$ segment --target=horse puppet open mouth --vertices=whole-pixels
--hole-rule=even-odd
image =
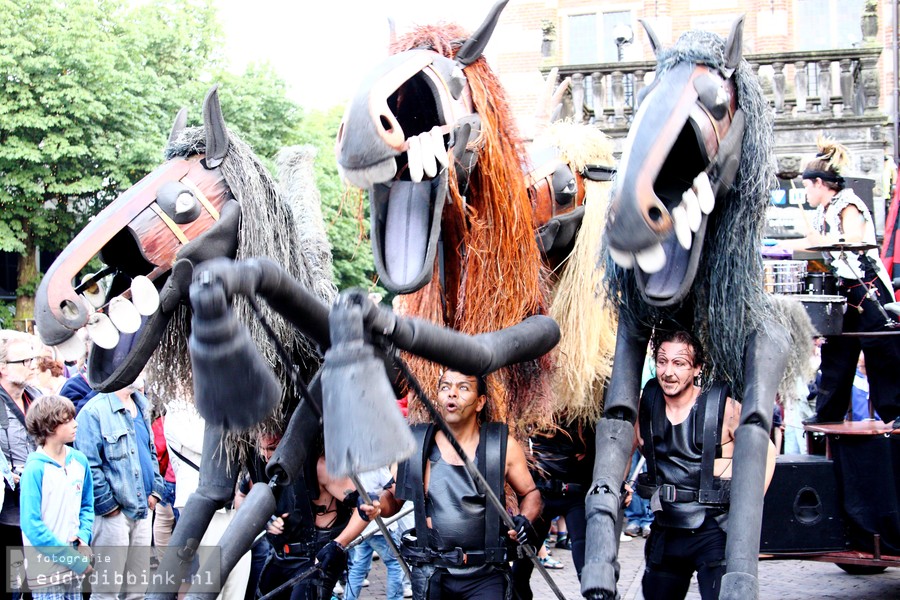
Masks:
[[[134,381],[155,351],[177,306],[187,300],[194,265],[217,256],[235,256],[241,210],[219,166],[230,147],[215,87],[204,101],[205,151],[173,156],[117,198],[82,230],[49,268],[37,291],[35,314],[38,332],[46,344],[62,348],[63,357],[78,357],[84,350],[83,329],[90,338],[89,377],[95,390],[115,391]],[[181,112],[170,135],[170,145],[185,128],[185,112]],[[87,267],[95,257],[105,265],[98,273],[86,274]]]
[[[397,293],[406,294],[420,289],[432,279],[439,242],[443,210],[448,200],[448,165],[453,159],[461,190],[465,188],[465,179],[475,166],[481,127],[464,70],[481,56],[504,6],[505,0],[496,4],[480,28],[467,39],[460,40],[454,58],[449,58],[432,48],[416,48],[390,56],[365,79],[346,111],[337,136],[336,149],[339,167],[344,178],[355,186],[369,191],[372,242],[375,265],[383,286]]]
[[[740,162],[740,144],[744,128],[744,115],[737,106],[737,95],[732,73],[740,59],[740,29],[735,27],[726,46],[726,67],[723,72],[705,65],[685,61],[659,73],[653,83],[643,90],[640,105],[628,134],[612,200],[605,238],[612,259],[623,268],[634,268],[638,287],[647,303],[658,306],[674,305],[681,301],[690,289],[698,268],[708,221],[729,190]],[[642,21],[655,50],[659,44],[648,25]]]

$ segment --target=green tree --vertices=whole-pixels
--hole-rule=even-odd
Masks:
[[[0,250],[19,253],[16,315],[21,319],[33,315],[33,295],[39,279],[35,257],[37,248],[57,249],[65,245],[90,217],[159,162],[160,143],[185,90],[178,85],[178,79],[193,74],[198,67],[208,63],[211,40],[200,45],[186,32],[199,23],[201,31],[210,36],[216,31],[203,7],[193,10],[188,0],[130,8],[115,0],[72,0],[66,3],[0,0]],[[161,23],[148,30],[155,11],[165,4],[187,10],[172,22],[178,23],[178,36]],[[178,49],[164,43],[179,36],[190,40],[195,45]],[[168,52],[168,56],[150,53],[154,43]]]
[[[220,83],[219,94],[227,124],[239,134],[263,160],[271,172],[275,173],[272,159],[282,147],[299,143],[302,138],[299,128],[303,112],[299,105],[287,97],[287,83],[278,76],[269,64],[250,64],[242,75],[236,75],[222,71],[213,78]]]
[[[336,134],[344,111],[343,107],[335,107],[329,110],[308,112],[300,122],[300,142],[316,146],[318,150],[316,162],[317,185],[322,198],[322,210],[332,248],[335,277],[339,289],[357,287],[382,294],[386,291],[377,285],[374,265],[368,233],[368,206],[363,195],[345,189],[340,180],[334,148]]]

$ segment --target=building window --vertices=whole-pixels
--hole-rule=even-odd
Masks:
[[[617,62],[618,58],[618,50],[613,32],[616,26],[624,24],[634,27],[631,11],[616,11],[612,12],[569,15],[567,19],[566,62],[570,64],[588,64]],[[624,60],[633,60],[628,55],[633,55],[632,49],[640,50],[639,45],[631,44],[623,48]]]
[[[568,16],[568,62],[572,64],[586,64],[598,62],[597,45],[597,14],[583,14]]]
[[[620,11],[618,12],[608,12],[603,14],[603,32],[601,40],[601,52],[602,62],[616,62],[619,60],[618,55],[618,49],[616,45],[614,31],[617,26],[622,25],[626,25],[632,28],[632,21],[630,11]],[[623,51],[627,48],[623,47]]]
[[[796,0],[796,11],[795,15],[797,50],[807,51],[858,47],[862,41],[861,21],[864,0]]]

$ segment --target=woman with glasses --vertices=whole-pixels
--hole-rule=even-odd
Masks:
[[[22,547],[20,523],[18,481],[29,453],[35,450],[36,446],[25,428],[25,415],[31,402],[39,393],[32,386],[35,380],[39,344],[34,336],[4,329],[0,334],[0,449],[10,468],[10,477],[4,479],[5,495],[0,518],[0,542],[7,547]],[[9,585],[14,599],[21,595],[16,578],[10,576],[15,573],[16,559],[11,555],[11,566],[4,560],[2,585]]]

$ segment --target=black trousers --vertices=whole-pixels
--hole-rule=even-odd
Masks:
[[[872,405],[885,422],[889,422],[900,416],[900,377],[896,376],[900,364],[900,333],[893,335],[868,337],[828,336],[821,350],[821,379],[816,400],[816,411],[819,422],[841,422],[844,418],[851,403],[853,382],[860,350],[864,355]],[[864,276],[865,281],[875,283],[878,301],[866,296],[867,288],[857,280],[842,280],[838,290],[847,300],[847,308],[843,321],[843,332],[887,332],[884,317],[877,305],[893,301],[893,296],[871,270],[867,270]]]
[[[722,576],[725,571],[725,555],[726,535],[713,518],[708,517],[698,529],[693,530],[662,527],[654,522],[645,549],[646,568],[642,581],[642,590],[645,600],[677,600],[685,598],[694,572],[696,571],[702,600],[714,600],[718,598]]]
[[[539,518],[533,524],[537,537],[535,544],[542,544],[550,530],[552,519],[560,515],[565,518],[571,545],[572,558],[579,579],[584,564],[586,528],[585,507],[585,495],[581,493],[575,494],[542,494],[544,506]],[[515,561],[512,568],[512,577],[514,592],[514,597],[523,600],[531,600],[533,596],[530,583],[534,568],[533,562],[527,558],[522,558]]]
[[[508,598],[509,584],[508,571],[500,567],[485,567],[470,574],[449,574],[446,569],[436,568],[431,565],[423,565],[412,568],[412,578],[413,600],[503,600]]]
[[[307,571],[315,565],[315,556],[283,556],[276,554],[273,549],[260,575],[258,586],[257,597],[263,596],[289,580]],[[319,571],[289,587],[274,597],[278,600],[330,600],[336,579],[323,579],[322,573]]]

